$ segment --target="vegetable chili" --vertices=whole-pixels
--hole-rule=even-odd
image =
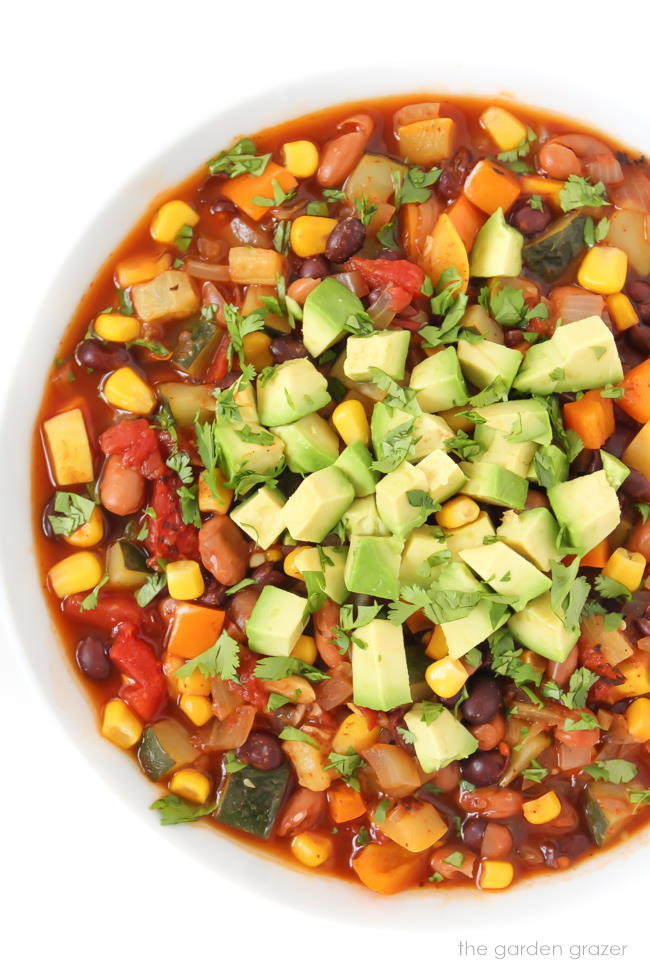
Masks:
[[[164,825],[201,820],[387,895],[411,888],[474,884],[483,891],[502,890],[532,871],[561,870],[631,832],[650,818],[650,590],[645,585],[650,536],[650,171],[642,158],[566,121],[497,102],[403,97],[333,109],[233,142],[150,210],[95,279],[65,335],[44,392],[34,451],[34,511],[46,596],[63,638],[97,705],[100,733],[133,756],[164,794],[152,804]]]

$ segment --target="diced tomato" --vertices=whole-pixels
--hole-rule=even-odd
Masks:
[[[93,609],[83,610],[80,605],[85,597],[83,593],[71,595],[64,599],[62,606],[65,615],[75,620],[82,621],[90,626],[111,631],[120,623],[129,623],[137,626],[141,626],[145,617],[143,609],[139,607],[131,593],[113,593],[102,590],[98,596],[97,606]]]
[[[238,671],[241,683],[238,684],[232,681],[227,682],[229,689],[240,696],[248,703],[262,711],[266,709],[269,695],[259,678],[254,676],[254,670],[259,658],[242,647],[240,654],[240,664]]]
[[[369,708],[361,706],[357,706],[357,710],[362,713],[362,714],[365,719],[368,729],[371,730],[377,726],[378,722],[377,712]]]
[[[607,661],[603,653],[599,648],[589,645],[582,639],[578,642],[579,661],[580,665],[588,669],[599,676],[605,678],[610,681],[621,683],[624,679],[619,669],[611,666]]]
[[[401,307],[406,307],[414,295],[420,295],[425,277],[424,273],[417,265],[405,260],[370,259],[358,257],[352,257],[346,266],[346,270],[354,270],[361,274],[367,284],[372,288],[380,287],[385,284],[390,283],[397,286],[409,295],[409,301]]]
[[[110,657],[120,671],[136,683],[123,685],[118,694],[145,722],[153,720],[161,710],[167,698],[167,686],[160,662],[149,645],[136,636],[136,627],[128,622],[119,626],[116,637],[109,652]]]
[[[173,561],[180,558],[195,559],[199,558],[198,539],[198,529],[192,525],[186,525],[182,519],[180,502],[176,489],[179,482],[172,476],[168,476],[154,482],[151,505],[156,517],[148,516],[148,535],[145,543],[150,553],[152,562],[159,558]]]
[[[147,479],[157,479],[165,473],[165,466],[160,452],[158,440],[155,432],[145,418],[124,420],[103,432],[99,438],[100,449],[107,455],[118,455],[123,468],[139,471]]]
[[[395,314],[399,314],[401,312],[411,303],[412,297],[412,293],[408,291],[404,288],[398,285],[393,284],[389,284],[390,302],[391,309]]]
[[[561,742],[567,745],[577,748],[586,748],[595,746],[600,741],[600,728],[569,731],[565,731],[560,725],[555,730],[555,737]],[[577,711],[573,720],[578,720],[582,716]]]
[[[225,333],[221,338],[213,359],[207,371],[205,379],[209,383],[217,383],[226,375],[229,370],[228,361],[228,352],[231,342],[229,334]],[[238,358],[234,355],[233,360],[233,368],[239,368]]]

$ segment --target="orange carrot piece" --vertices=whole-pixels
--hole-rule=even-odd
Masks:
[[[420,265],[429,276],[435,288],[444,271],[452,267],[456,269],[461,279],[460,291],[466,292],[469,278],[469,263],[466,247],[447,213],[442,213],[438,219],[431,233],[427,236]]]
[[[448,215],[463,242],[467,251],[471,250],[479,230],[485,221],[485,217],[482,211],[475,206],[465,195],[462,194],[448,210]]]
[[[600,568],[604,567],[609,557],[609,544],[607,539],[604,539],[582,557],[579,564],[583,567]]]
[[[650,422],[650,359],[647,359],[627,373],[622,382],[618,384],[624,389],[624,395],[616,403],[629,415],[641,423]]]
[[[415,884],[422,876],[427,860],[421,855],[415,855],[393,843],[380,844],[370,843],[352,860],[352,867],[363,884],[377,893],[391,895],[399,892]]]
[[[599,449],[614,432],[615,426],[613,403],[611,399],[602,397],[598,390],[591,390],[580,399],[564,405],[563,410],[565,426],[575,431],[588,449]]]
[[[225,613],[220,610],[212,609],[189,603],[179,603],[175,611],[170,635],[166,649],[168,654],[186,659],[191,659],[214,645],[221,633],[224,625]]]
[[[331,786],[328,791],[329,813],[335,823],[345,823],[364,815],[367,810],[366,804],[359,793],[344,782],[338,781]]]
[[[262,205],[253,201],[254,196],[272,200],[274,197],[273,181],[276,180],[282,190],[287,193],[296,188],[298,184],[295,178],[289,171],[273,162],[269,162],[261,176],[254,176],[246,174],[225,182],[221,190],[223,196],[229,199],[253,220],[259,220],[267,213],[269,206]]]
[[[426,616],[422,610],[419,609],[408,618],[407,617],[406,624],[410,632],[414,634],[423,631],[432,627],[432,622]]]
[[[474,167],[464,183],[464,195],[478,208],[488,214],[493,214],[500,206],[506,214],[520,194],[520,182],[512,172],[487,159],[482,159]]]

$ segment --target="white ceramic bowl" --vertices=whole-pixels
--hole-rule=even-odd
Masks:
[[[4,631],[29,676],[78,748],[135,813],[159,831],[160,842],[173,844],[241,885],[268,893],[275,901],[351,923],[406,928],[475,932],[480,927],[502,929],[505,922],[544,917],[549,903],[579,904],[583,916],[603,898],[603,887],[629,897],[631,880],[650,872],[650,838],[647,834],[560,875],[549,873],[493,898],[473,890],[412,892],[384,900],[357,886],[313,873],[292,870],[200,825],[161,828],[148,806],[158,792],[127,757],[99,736],[90,702],[60,647],[42,597],[42,583],[36,572],[29,508],[32,431],[42,388],[59,338],[96,271],[140,216],[153,197],[181,180],[237,135],[249,133],[332,104],[395,93],[499,94],[581,119],[633,146],[650,141],[634,92],[609,100],[603,91],[598,94],[566,76],[509,76],[508,69],[489,64],[453,65],[437,59],[435,66],[412,66],[389,73],[385,66],[320,77],[261,94],[258,98],[223,110],[197,129],[185,135],[132,179],[97,217],[57,273],[52,286],[32,324],[23,332],[23,346],[12,384],[5,393],[0,432],[0,456],[12,462],[11,504],[0,505],[0,602]]]

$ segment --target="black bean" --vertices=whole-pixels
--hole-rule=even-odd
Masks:
[[[462,191],[465,180],[471,168],[471,155],[468,149],[461,146],[450,163],[444,169],[436,185],[436,191],[443,200],[450,202],[456,199]]]
[[[253,570],[251,574],[252,578],[257,582],[263,585],[272,585],[278,587],[284,587],[287,582],[287,577],[281,572],[276,569],[277,562],[266,562]]]
[[[223,390],[230,388],[241,376],[242,374],[240,370],[231,370],[224,375],[219,382],[219,388]]]
[[[542,233],[550,223],[552,218],[552,213],[547,203],[542,202],[542,210],[534,208],[530,205],[530,197],[526,197],[516,204],[511,213],[508,221],[518,230],[526,236],[534,236]]]
[[[472,817],[465,820],[462,826],[462,839],[464,844],[476,853],[480,853],[483,838],[488,824],[486,820],[479,817]]]
[[[364,224],[357,217],[351,217],[339,222],[330,234],[327,241],[325,254],[330,261],[336,264],[342,264],[350,258],[362,248],[365,241],[366,232]]]
[[[504,334],[504,345],[509,348],[514,348],[524,341],[525,339],[522,329],[507,329]]]
[[[219,608],[223,606],[227,600],[226,591],[227,587],[217,581],[214,577],[210,576],[206,582],[204,592],[198,601],[203,605],[214,608]]]
[[[299,340],[291,338],[279,337],[273,339],[270,345],[270,350],[276,363],[280,363],[288,360],[307,357],[308,355],[306,348]]]
[[[604,450],[609,453],[620,459],[625,450],[634,436],[634,432],[628,428],[617,428],[613,434],[608,438],[604,445]]]
[[[86,339],[77,346],[75,357],[80,366],[100,372],[106,372],[127,364],[130,360],[130,355],[125,346],[118,343],[107,342],[103,343],[95,339]]]
[[[76,649],[76,661],[79,668],[88,679],[95,681],[105,680],[111,673],[111,662],[108,656],[108,648],[102,639],[96,636],[87,636],[79,642]]]
[[[330,265],[324,256],[318,255],[304,260],[300,266],[298,273],[298,277],[315,278],[323,278],[330,274]]]
[[[640,303],[650,301],[650,282],[642,280],[638,280],[630,283],[627,287],[627,295],[635,302]]]
[[[585,448],[577,456],[571,464],[571,471],[578,474],[583,475],[592,473],[602,468],[602,462],[599,451]]]
[[[558,838],[557,843],[559,853],[572,859],[575,859],[587,850],[591,848],[592,844],[590,839],[587,835],[580,833],[574,833]]]
[[[647,355],[650,355],[650,326],[638,324],[633,326],[625,331],[625,337],[637,350]]]
[[[246,742],[237,751],[237,757],[259,770],[267,771],[278,768],[284,761],[283,753],[277,738],[267,732],[253,731]]]
[[[400,259],[400,255],[392,249],[387,248],[383,248],[377,255],[378,259],[395,261]]]
[[[650,325],[650,301],[646,301],[638,304],[637,309],[638,314],[642,322],[646,325]]]
[[[461,763],[461,774],[462,778],[480,787],[493,785],[497,783],[503,773],[506,763],[506,757],[500,753],[498,749],[487,751],[478,751]]]
[[[43,510],[42,517],[42,529],[44,534],[47,538],[54,539],[56,534],[50,522],[49,515],[56,516],[55,505],[55,496],[52,496]]]
[[[236,205],[231,200],[221,197],[213,201],[210,206],[210,213],[217,213],[224,212],[229,213],[236,213],[237,209]]]
[[[635,468],[630,468],[630,473],[623,482],[620,489],[623,494],[633,502],[641,502],[650,503],[650,480],[643,474]]]
[[[488,674],[479,672],[471,678],[468,687],[468,698],[462,703],[462,712],[465,719],[474,724],[483,724],[491,720],[497,713],[501,705],[502,694],[498,681]]]

